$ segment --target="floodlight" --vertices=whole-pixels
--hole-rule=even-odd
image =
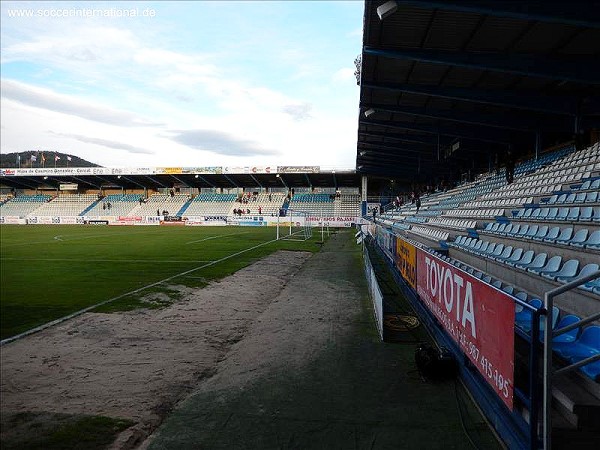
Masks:
[[[380,20],[383,20],[396,12],[398,8],[398,4],[395,0],[391,0],[381,5],[377,8],[377,13],[379,17]]]
[[[200,177],[199,176],[197,173],[195,176],[196,179]]]
[[[359,154],[361,156],[365,156],[367,153],[367,151],[363,150],[364,151],[360,151]]]
[[[364,112],[364,116],[368,118],[368,117],[372,115],[376,112],[375,109],[371,108],[365,111]]]

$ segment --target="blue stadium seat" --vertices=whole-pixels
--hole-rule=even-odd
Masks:
[[[593,214],[591,218],[592,221],[596,222],[600,222],[600,207],[593,207]],[[580,217],[580,221],[582,220]]]
[[[589,363],[581,367],[579,370],[586,375],[596,382],[600,382],[600,360],[590,363]],[[575,362],[577,361],[572,361]]]
[[[552,339],[553,343],[570,343],[575,342],[578,336],[580,331],[580,326],[565,333],[561,334],[557,336]],[[581,318],[575,315],[565,315],[559,322],[556,326],[556,330],[559,330],[575,323],[580,322]],[[543,335],[539,337],[543,340]]]
[[[521,252],[521,256],[517,259],[513,259],[512,257],[505,262],[510,266],[517,267],[518,264],[525,266],[529,264],[533,261],[534,255],[534,251],[532,250],[528,250],[523,253],[523,251]]]
[[[511,246],[506,246],[500,254],[494,256],[494,259],[498,261],[503,261],[509,258],[511,255],[513,251],[513,247]]]
[[[556,207],[551,207],[549,211],[548,215],[546,219],[548,221],[555,220],[558,214],[559,209]]]
[[[559,281],[558,279],[562,277],[568,277],[566,278],[574,277],[577,273],[579,269],[579,261],[575,259],[572,259],[565,262],[561,268],[557,272],[553,273],[542,273],[541,275],[547,278]]]
[[[532,322],[533,312],[527,308],[523,308],[521,311],[515,314],[515,325],[521,329],[526,332],[530,331],[532,327]],[[529,304],[533,307],[537,309],[541,308],[543,304],[540,299],[534,298],[529,301]]]
[[[545,275],[543,274],[550,275],[555,274],[559,269],[562,262],[562,256],[556,255],[549,259],[543,267],[538,267],[534,265],[527,266],[527,271],[533,273],[540,275]]]
[[[524,237],[529,238],[533,238],[537,233],[539,229],[539,226],[537,225],[531,225],[528,230],[523,236]]]
[[[553,343],[553,350],[563,358],[573,363],[580,361],[600,353],[600,326],[589,326],[583,330],[580,337],[575,342],[558,343]],[[595,381],[598,381],[600,376],[600,360],[583,366],[580,370]]]
[[[519,228],[518,232],[514,233],[513,231],[512,236],[513,236],[517,238],[521,238],[525,236],[525,235],[528,231],[530,227],[530,225],[528,224],[524,224]]]
[[[570,276],[557,276],[556,280],[563,283],[567,283],[579,278],[583,277],[595,272],[595,271],[599,270],[599,265],[595,263],[589,263],[582,268],[576,275]]]
[[[566,220],[569,213],[570,208],[566,207],[561,207],[563,208],[560,208],[556,217],[556,220],[563,221],[565,221]]]
[[[524,250],[521,248],[515,248],[510,255],[510,256],[502,260],[499,257],[497,260],[508,264],[511,263],[515,264],[514,263],[520,260],[523,254]]]
[[[589,222],[593,220],[592,218],[593,216],[594,210],[593,212],[593,207],[589,206],[585,207],[582,207],[580,211],[580,215],[578,220],[581,222]]]
[[[594,249],[599,250],[600,248],[600,230],[596,230],[590,235],[586,241],[582,243],[584,248],[589,249]]]
[[[531,236],[533,240],[542,241],[547,235],[549,231],[549,227],[546,225],[542,225],[538,230],[536,234]]]
[[[547,217],[549,213],[550,209],[546,207],[542,208],[541,207],[539,215],[537,217],[538,220],[545,220]]]
[[[514,217],[517,219],[519,219],[523,218],[524,215],[526,210],[524,209],[519,209]]]
[[[586,195],[585,202],[588,203],[593,203],[597,202],[599,198],[599,194],[598,191],[594,191],[592,192],[588,192]]]
[[[546,262],[547,258],[547,253],[540,253],[535,256],[531,262],[527,264],[519,263],[515,264],[515,266],[521,269],[526,270],[530,267],[532,267],[538,269],[538,270],[543,268]]]
[[[539,217],[541,212],[541,208],[535,208],[530,217],[531,220],[538,220]]]
[[[560,227],[554,227],[549,230],[547,234],[543,239],[544,242],[554,242],[554,241],[559,235],[561,231]]]
[[[566,220],[571,221],[577,221],[579,218],[580,212],[580,208],[578,207],[571,207],[570,209],[569,207],[569,212],[566,218]]]
[[[514,287],[509,285],[502,287],[502,290],[508,294],[509,295],[513,295],[514,291]]]
[[[600,178],[597,178],[590,184],[589,189],[600,189]]]
[[[564,203],[569,204],[573,203],[575,201],[576,195],[575,193],[569,193],[566,198],[564,202]]]
[[[568,244],[572,246],[581,247],[583,247],[583,243],[587,240],[588,236],[588,230],[586,229],[579,229],[575,234],[569,241]]]
[[[499,256],[501,255],[504,250],[504,244],[500,244],[497,244],[493,250],[488,252],[489,257],[493,258],[494,259]]]
[[[586,358],[600,352],[600,326],[591,325],[584,329],[580,336],[576,341],[568,343],[557,343],[553,346],[553,350],[562,357],[567,360],[571,360],[573,358],[577,358],[581,359]]]
[[[568,227],[561,230],[561,234],[554,240],[554,243],[568,245],[568,243],[571,239],[573,235],[573,228],[569,227]]]

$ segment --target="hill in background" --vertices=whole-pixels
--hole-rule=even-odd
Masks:
[[[0,167],[5,168],[20,168],[67,167],[100,167],[100,166],[75,156],[59,152],[39,151],[26,151],[19,152],[0,154]]]

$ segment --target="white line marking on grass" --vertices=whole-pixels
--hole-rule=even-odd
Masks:
[[[103,301],[47,323],[26,331],[17,335],[1,340],[0,345],[1,346],[35,333],[83,314],[96,308],[130,295],[135,294],[144,290],[158,285],[176,278],[216,264],[255,249],[272,243],[278,240],[274,239],[237,252],[230,255],[203,265],[180,273],[142,287]]]
[[[62,241],[62,237],[61,235],[57,235],[56,237],[55,235],[53,239],[58,241]]]
[[[205,238],[193,241],[186,242],[186,244],[191,244],[199,242],[201,242],[214,239],[226,237],[236,235],[247,234],[247,232],[243,232],[241,233],[232,233],[224,235],[220,235],[212,236]]]
[[[0,258],[0,261],[29,261],[34,262],[38,261],[42,262],[103,262],[126,263],[138,263],[142,262],[155,263],[205,263],[214,261],[212,260],[168,260],[160,259],[162,260],[140,259],[92,259],[88,258],[82,259],[58,258],[15,258],[8,257],[4,258]]]

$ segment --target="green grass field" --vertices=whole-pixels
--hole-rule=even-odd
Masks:
[[[102,307],[102,311],[131,309],[140,306],[139,297],[148,291],[170,292],[169,285],[203,286],[207,281],[220,278],[236,271],[279,249],[317,251],[321,235],[317,234],[309,241],[284,241],[268,242],[276,239],[275,227],[133,227],[41,226],[23,226],[1,225],[0,230],[0,332],[2,340],[82,309],[116,297],[123,297]],[[156,286],[144,287],[173,276],[172,280]],[[213,262],[238,253],[244,252],[217,263]],[[123,295],[142,288],[136,295]]]

